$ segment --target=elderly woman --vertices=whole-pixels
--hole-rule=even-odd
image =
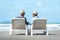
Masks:
[[[33,16],[33,20],[39,18],[38,16],[38,12],[36,11],[34,11],[32,15]]]
[[[38,12],[36,11],[34,11],[32,15],[33,17],[31,23],[32,24],[34,20],[40,18],[38,16]]]
[[[25,11],[24,10],[20,10],[20,16],[16,17],[19,18],[24,18],[25,20],[25,24],[28,25],[29,25],[29,21],[28,23],[26,17],[24,17],[25,15]]]
[[[36,11],[34,11],[32,15],[33,17],[31,22],[30,20],[31,24],[33,24],[33,20],[38,19],[36,18],[40,18],[38,16],[38,12]],[[31,27],[32,25],[28,27],[28,34],[32,33],[31,32]]]

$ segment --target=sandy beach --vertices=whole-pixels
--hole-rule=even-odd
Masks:
[[[9,27],[10,23],[8,26],[6,25],[1,25],[0,23],[0,40],[60,40],[60,29],[59,31],[60,27],[59,25],[60,25],[60,24],[49,24],[47,26],[49,30],[48,33],[49,31],[49,35],[48,36],[40,34],[34,35],[33,36],[29,35],[28,36],[19,34],[9,35],[9,33],[10,25]],[[6,26],[7,26],[7,27],[3,27]],[[58,26],[59,26],[59,27],[58,28]],[[52,30],[53,29],[55,30]]]
[[[60,40],[60,0],[0,0],[0,40]],[[12,34],[14,35],[11,35]]]
[[[15,34],[13,35],[9,35],[9,32],[8,31],[0,32],[0,40],[60,40],[60,30],[55,30],[57,31],[49,31],[49,35],[48,36],[44,35],[35,35],[31,36],[29,34],[28,36],[24,35]]]
[[[46,24],[47,30],[60,30],[60,24]],[[11,25],[12,24],[0,24],[0,31],[11,31],[9,30]]]

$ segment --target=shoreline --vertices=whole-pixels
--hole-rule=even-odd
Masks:
[[[47,30],[51,31],[52,30],[60,30],[60,24],[47,24],[46,27],[47,25]],[[7,31],[8,30],[9,31],[11,24],[0,24],[0,31]]]
[[[6,31],[0,32],[0,40],[41,40],[39,39],[44,40],[60,40],[60,30],[56,30],[58,31],[49,31],[49,35],[48,36],[39,34],[37,35],[32,35],[34,36],[28,35],[27,36],[22,34],[18,33],[17,32],[12,35],[9,34],[9,30],[7,33]]]
[[[56,27],[60,26],[60,24],[46,24],[47,27]],[[11,24],[0,24],[0,27],[10,27]]]

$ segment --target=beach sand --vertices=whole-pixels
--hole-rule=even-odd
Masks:
[[[9,35],[9,31],[2,31],[4,32],[0,31],[0,40],[60,40],[60,30],[55,30],[53,31],[49,31],[49,35],[48,36],[44,35],[32,35],[34,36],[28,35],[29,36],[23,35],[16,34],[12,35]]]
[[[6,25],[3,24],[0,24],[0,40],[60,40],[60,26],[59,26],[60,24],[49,24],[47,26],[49,31],[49,35],[47,36],[46,35],[42,35],[40,34],[40,35],[33,35],[33,36],[29,35],[27,37],[26,35],[14,34],[14,35],[9,35],[9,29],[10,29],[10,26],[11,24],[9,24],[10,25],[6,24]],[[51,30],[54,29],[54,30]],[[7,26],[5,27],[5,26]],[[8,25],[8,26],[7,25]]]

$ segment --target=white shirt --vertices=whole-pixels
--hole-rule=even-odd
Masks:
[[[32,18],[31,24],[32,24],[34,20],[39,18],[40,17],[36,16]]]
[[[35,18],[34,16],[32,20],[34,21],[35,19],[39,19],[38,18],[36,15]]]

